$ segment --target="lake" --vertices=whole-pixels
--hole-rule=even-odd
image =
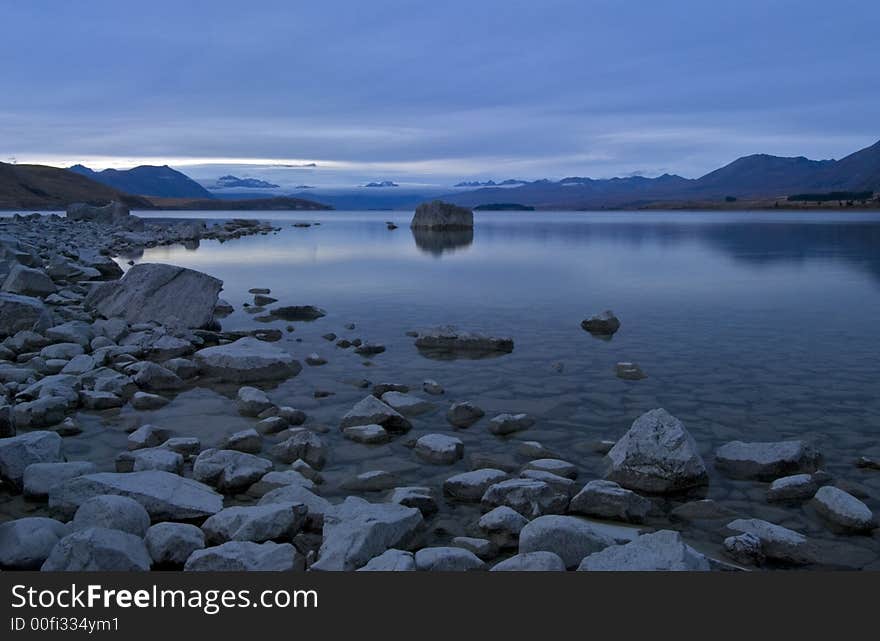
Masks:
[[[311,425],[325,424],[331,448],[323,494],[331,498],[347,495],[338,485],[355,473],[382,469],[398,475],[401,485],[441,486],[443,479],[468,468],[475,455],[518,466],[517,443],[536,439],[579,467],[579,484],[600,475],[604,464],[596,442],[620,437],[642,412],[661,406],[682,420],[695,439],[709,468],[710,484],[698,496],[712,498],[732,514],[762,518],[837,545],[833,565],[862,567],[877,562],[880,544],[874,537],[833,535],[808,505],[773,505],[765,500],[767,484],[727,479],[713,468],[713,450],[729,440],[764,441],[805,438],[824,455],[824,469],[877,512],[880,507],[880,472],[854,466],[857,456],[880,456],[880,215],[862,213],[476,212],[474,233],[413,233],[409,228],[410,212],[339,212],[151,212],[138,215],[207,218],[250,217],[273,221],[281,231],[227,242],[203,241],[197,249],[178,246],[149,248],[135,262],[166,262],[202,270],[225,281],[222,296],[237,310],[222,321],[223,329],[253,329],[265,321],[251,306],[250,288],[268,288],[281,305],[313,305],[326,309],[326,316],[314,322],[269,321],[266,325],[286,330],[281,343],[302,361],[313,351],[329,360],[268,391],[273,402],[305,409]],[[433,412],[415,419],[412,433],[385,446],[366,446],[343,440],[336,426],[343,413],[367,393],[358,381],[406,383],[419,395],[423,379],[435,379],[446,389]],[[225,435],[254,424],[235,412],[234,388],[193,388],[148,416],[149,421],[216,446]],[[436,360],[420,355],[406,331],[443,324],[514,338],[513,353],[489,359]],[[468,399],[486,410],[487,418],[501,412],[526,412],[538,419],[534,428],[503,440],[488,433],[485,420],[466,430],[455,430],[444,420],[447,405]],[[128,408],[106,417],[82,413],[78,420],[91,427],[73,440],[83,453],[104,448],[107,469],[125,441],[124,427],[141,416]],[[425,466],[407,447],[407,439],[433,432],[454,434],[465,442],[465,459],[452,466]],[[434,542],[472,533],[480,507],[443,503],[425,537]],[[720,548],[719,522],[681,522],[662,515],[650,525],[682,529],[692,543],[713,553]],[[616,312],[623,325],[611,340],[596,339],[579,327],[584,318],[608,308]],[[367,359],[320,337],[327,333],[386,344],[388,351]],[[645,380],[627,381],[615,377],[615,363],[634,360],[647,373]],[[682,500],[664,499],[664,514]],[[316,399],[316,389],[333,395]]]

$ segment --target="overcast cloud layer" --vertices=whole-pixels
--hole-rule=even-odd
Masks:
[[[693,178],[747,153],[839,157],[880,139],[880,4],[876,0],[708,1],[627,2],[622,0],[445,1],[205,2],[67,2],[2,0],[0,83],[0,159],[66,165],[81,161],[94,167],[171,164],[204,181],[230,171],[292,184],[342,185],[385,179],[414,184],[440,184],[464,179],[679,174]],[[318,169],[277,167],[316,161]]]

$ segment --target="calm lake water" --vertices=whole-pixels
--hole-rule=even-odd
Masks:
[[[270,288],[279,305],[313,304],[327,310],[326,318],[296,326],[280,343],[301,359],[315,351],[329,360],[270,390],[273,401],[306,409],[312,424],[327,423],[331,449],[324,495],[343,495],[337,484],[357,472],[382,469],[397,473],[403,484],[434,485],[468,467],[468,456],[483,455],[521,464],[515,453],[518,440],[538,440],[580,467],[580,483],[600,475],[603,457],[593,451],[596,440],[619,438],[641,412],[662,406],[682,420],[697,441],[710,468],[711,482],[703,494],[738,514],[762,518],[838,544],[844,566],[877,563],[880,545],[870,537],[835,537],[808,506],[771,506],[765,500],[766,484],[727,480],[713,469],[713,450],[729,440],[807,439],[825,455],[825,469],[879,512],[880,472],[855,468],[858,455],[880,457],[880,215],[837,213],[632,213],[476,212],[474,233],[414,234],[408,227],[411,212],[198,213],[185,216],[271,218],[282,231],[223,243],[205,241],[196,249],[169,247],[148,249],[138,261],[172,263],[204,271],[224,280],[223,296],[237,311],[222,321],[225,329],[255,328],[260,323],[242,307],[254,286]],[[366,393],[352,381],[406,383],[418,393],[425,378],[437,379],[447,390],[435,412],[415,419],[411,437],[433,432],[454,433],[465,442],[466,460],[450,467],[420,464],[402,440],[372,448],[343,440],[335,427],[343,413]],[[213,444],[254,422],[235,413],[232,390],[195,388],[149,416],[150,421]],[[514,338],[514,353],[485,360],[434,360],[421,356],[404,332],[442,323]],[[506,440],[489,435],[484,422],[457,432],[444,420],[445,408],[454,400],[472,400],[492,415],[502,411],[531,413],[539,420],[534,428]],[[429,535],[438,541],[473,532],[479,507],[443,505]],[[623,324],[612,340],[597,340],[580,328],[581,319],[612,308]],[[388,351],[367,360],[320,338],[326,333],[384,343]],[[97,428],[76,439],[84,451],[106,443],[108,468],[124,443],[124,430],[111,440]],[[718,524],[674,524],[695,543],[711,550],[720,544]],[[637,361],[649,377],[632,383],[614,377],[618,361]],[[127,409],[100,422],[122,427],[144,414]],[[314,399],[317,388],[335,393],[328,398]],[[298,221],[321,222],[308,228],[292,227]],[[401,227],[390,232],[384,221],[394,221]],[[288,323],[276,321],[268,324],[284,330]],[[86,425],[99,420],[83,414]]]

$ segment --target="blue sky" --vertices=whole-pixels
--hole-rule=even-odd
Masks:
[[[387,179],[406,184],[447,184],[457,180],[677,173],[693,178],[747,153],[839,157],[880,139],[880,4],[876,0],[707,2],[701,1],[628,2],[623,0],[439,1],[209,2],[69,2],[0,0],[2,45],[0,75],[0,159],[63,165],[82,162],[95,167],[169,164],[205,181],[228,172],[271,179],[282,184],[344,185]],[[314,162],[318,168],[279,167]]]

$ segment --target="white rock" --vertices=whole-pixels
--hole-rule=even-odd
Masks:
[[[381,397],[382,401],[404,416],[416,416],[432,410],[435,405],[431,402],[413,395],[394,391],[387,391]]]
[[[245,416],[255,417],[264,411],[275,406],[268,397],[262,390],[248,386],[239,388],[237,395],[237,405],[239,413]]]
[[[161,566],[182,566],[193,552],[205,548],[204,534],[200,528],[190,524],[167,522],[162,522],[151,526],[147,531],[145,538],[145,544],[154,564]]]
[[[490,486],[484,494],[481,500],[484,509],[489,509],[503,505],[510,507],[529,518],[550,514],[560,514],[565,512],[569,502],[568,495],[559,491],[542,481],[530,479],[510,479]]]
[[[356,571],[415,571],[416,567],[414,558],[411,552],[395,549],[392,548],[375,557]]]
[[[33,500],[45,500],[48,496],[50,488],[77,476],[97,472],[97,468],[94,463],[87,461],[74,461],[70,462],[36,463],[30,465],[24,470],[23,479],[23,487],[24,495]]]
[[[611,465],[607,478],[631,490],[658,493],[674,492],[706,484],[708,480],[707,471],[693,439],[679,420],[662,409],[655,409],[644,414],[635,420],[630,429],[614,446],[608,453]]]
[[[732,478],[770,480],[794,474],[815,472],[820,461],[820,456],[812,447],[799,440],[774,442],[750,442],[734,441],[727,443],[716,450],[716,466]]]
[[[171,431],[149,424],[145,424],[137,429],[128,436],[127,443],[128,449],[131,450],[156,447],[168,440],[171,435]]]
[[[143,538],[150,525],[150,516],[141,504],[131,498],[115,495],[98,495],[86,500],[80,505],[75,514],[72,523],[73,530],[80,530],[95,527],[124,531]]]
[[[491,540],[487,539],[473,537],[457,536],[452,539],[451,546],[462,548],[471,552],[479,558],[483,560],[490,560],[494,558],[498,555],[498,547]]]
[[[377,424],[392,432],[405,432],[411,428],[411,423],[402,415],[373,395],[368,395],[344,415],[339,426],[343,429],[351,426]]]
[[[187,560],[184,567],[184,571],[206,571],[210,572],[227,571],[279,571],[284,572],[303,569],[304,559],[289,542],[280,544],[272,542],[257,543],[246,541],[230,541],[221,545],[194,551]]]
[[[7,570],[35,570],[39,569],[59,540],[67,535],[67,527],[59,521],[43,517],[27,517],[0,523],[0,568]]]
[[[651,501],[629,490],[623,488],[613,481],[595,480],[586,484],[580,492],[573,497],[569,505],[569,512],[602,518],[635,523],[643,523],[651,509]]]
[[[533,460],[526,464],[524,469],[541,471],[550,473],[570,479],[576,479],[578,474],[577,469],[573,464],[566,461],[552,458],[543,458]]]
[[[231,450],[207,449],[200,453],[193,464],[193,478],[200,482],[210,484],[225,492],[232,492],[245,489],[273,468],[272,462],[266,459],[254,455]]]
[[[72,516],[82,503],[93,496],[104,494],[114,494],[133,498],[145,508],[154,521],[171,520],[188,520],[202,518],[220,511],[223,506],[223,497],[202,483],[163,471],[145,471],[128,473],[98,473],[77,477],[50,489],[49,496],[49,508],[65,516]]]
[[[581,563],[577,570],[598,571],[710,571],[710,565],[706,557],[685,543],[678,532],[662,530],[655,533],[642,535],[632,542],[622,545],[615,545],[589,555]]]
[[[169,403],[169,400],[161,396],[144,392],[138,391],[131,397],[131,404],[134,409],[144,411],[160,409]]]
[[[768,501],[792,501],[805,500],[810,498],[817,492],[818,486],[811,474],[797,474],[776,479],[770,485],[767,491],[767,497]]]
[[[204,373],[224,381],[241,383],[255,381],[285,379],[297,375],[301,370],[301,364],[283,349],[252,337],[244,337],[232,343],[206,348],[195,352],[194,359]]]
[[[464,444],[460,439],[441,434],[429,434],[419,438],[416,442],[415,447],[416,454],[426,461],[436,464],[451,464],[463,457]]]
[[[395,487],[388,500],[389,502],[399,504],[408,507],[414,507],[420,510],[424,516],[428,516],[438,511],[438,507],[431,488],[422,486]]]
[[[308,509],[306,524],[310,529],[322,529],[325,515],[334,508],[326,499],[315,494],[307,488],[298,484],[292,484],[277,488],[268,492],[261,497],[258,504],[263,505],[278,503],[298,503],[305,504]]]
[[[524,526],[519,535],[519,553],[547,551],[557,554],[563,561],[567,567],[576,567],[585,556],[615,544],[615,540],[593,526],[592,522],[576,517],[552,515],[538,517]]]
[[[42,566],[42,571],[149,571],[151,564],[151,560],[142,538],[123,531],[97,527],[93,527],[73,532],[58,542]]]
[[[814,495],[813,503],[818,513],[834,525],[846,530],[857,532],[867,532],[874,527],[873,515],[870,509],[861,501],[850,494],[836,487],[826,485],[818,490]]]
[[[34,431],[12,437],[0,439],[0,476],[19,488],[22,486],[25,468],[35,463],[51,463],[63,461],[62,452],[62,439],[57,433],[49,431]]]
[[[201,526],[208,543],[215,544],[231,540],[260,542],[279,539],[291,540],[301,529],[305,521],[307,507],[301,503],[273,503],[261,505],[228,507],[208,518]]]
[[[513,509],[506,506],[500,506],[486,513],[479,519],[478,526],[498,547],[512,547],[516,546],[522,528],[528,523],[527,519]]]
[[[290,437],[272,447],[270,453],[275,457],[288,464],[301,458],[311,466],[319,469],[323,467],[326,461],[327,447],[324,441],[317,434],[299,427]]]
[[[415,555],[416,568],[420,571],[469,571],[485,569],[485,563],[470,551],[456,547],[429,547],[417,551]]]
[[[117,472],[134,472],[156,470],[180,474],[183,468],[184,460],[182,455],[168,448],[161,447],[144,448],[132,451],[122,452],[117,456],[115,464]]]
[[[492,468],[485,468],[455,475],[445,480],[443,484],[443,492],[453,498],[463,501],[479,501],[490,486],[510,478],[506,472]]]
[[[252,454],[258,454],[262,449],[263,438],[255,429],[251,428],[231,434],[226,440],[225,449],[229,449]]]
[[[548,551],[538,551],[518,554],[493,566],[489,571],[553,571],[564,572],[566,569],[565,564],[561,558],[556,554]]]
[[[360,425],[348,427],[343,429],[343,433],[344,437],[356,442],[366,444],[379,444],[387,442],[389,438],[387,431],[382,426],[374,424],[368,425]]]
[[[365,564],[372,558],[406,541],[423,521],[419,510],[389,503],[373,504],[356,497],[347,497],[344,502],[327,513],[324,518],[324,539],[318,555],[318,561],[311,566],[311,570],[353,570]]]
[[[815,556],[807,538],[798,532],[760,519],[737,519],[727,524],[728,529],[740,534],[750,534],[760,539],[762,551],[766,558],[795,564],[809,563],[814,560]]]
[[[499,435],[507,435],[526,430],[533,426],[535,422],[534,418],[524,413],[518,414],[500,414],[489,420],[489,430],[492,434]]]

